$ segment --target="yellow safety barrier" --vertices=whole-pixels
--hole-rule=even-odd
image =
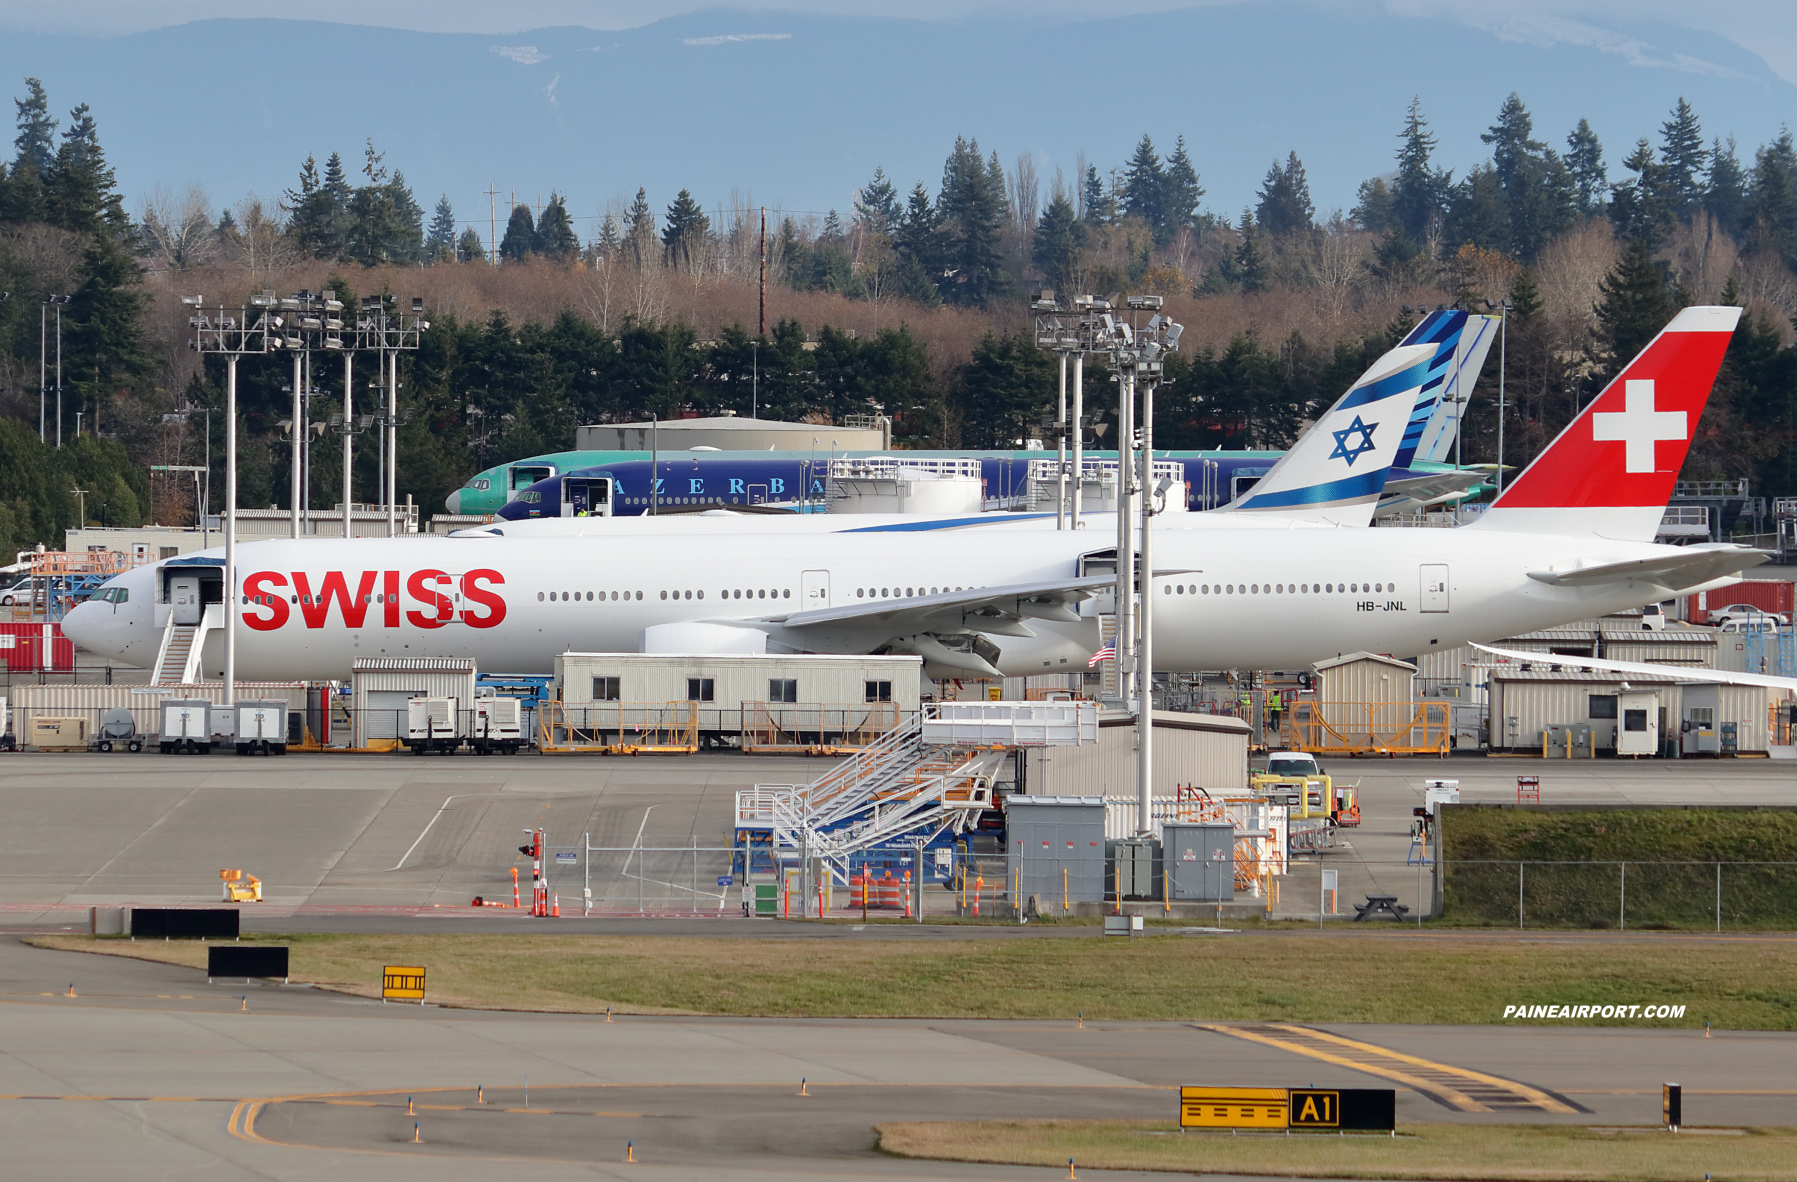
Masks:
[[[1450,704],[1445,702],[1333,702],[1295,704],[1282,728],[1286,746],[1293,750],[1332,755],[1364,755],[1432,754],[1444,758],[1450,750]]]
[[[539,714],[539,749],[545,753],[594,753],[620,755],[659,754],[691,754],[698,751],[698,703],[686,701],[657,703],[600,702],[570,706],[557,702],[545,703]]]

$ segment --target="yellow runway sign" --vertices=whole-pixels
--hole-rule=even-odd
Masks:
[[[426,969],[422,966],[384,966],[382,996],[383,1000],[423,1000],[425,992]]]
[[[1181,1128],[1256,1128],[1283,1129],[1288,1127],[1288,1088],[1245,1088],[1181,1087]]]

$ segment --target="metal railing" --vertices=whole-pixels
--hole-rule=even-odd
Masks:
[[[1285,745],[1293,749],[1322,754],[1448,754],[1452,732],[1449,705],[1443,701],[1295,703],[1281,725]]]

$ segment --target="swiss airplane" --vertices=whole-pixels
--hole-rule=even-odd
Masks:
[[[910,521],[850,532],[611,536],[594,545],[553,538],[497,537],[265,541],[243,548],[236,598],[238,675],[246,680],[340,679],[359,656],[470,657],[488,671],[547,672],[562,651],[918,653],[930,677],[1022,675],[1079,668],[1099,645],[1099,615],[1115,555],[1093,531],[963,530]],[[1766,559],[1762,551],[1731,545],[1672,547],[1651,542],[1740,312],[1730,307],[1688,307],[1674,319],[1512,484],[1479,522],[1457,529],[1157,530],[1151,575],[1156,669],[1291,668],[1355,649],[1413,655],[1641,605],[1727,578]],[[214,551],[162,561],[121,575],[64,619],[65,633],[85,648],[128,664],[153,665],[179,630],[200,631],[205,672],[222,667],[222,558]],[[1361,411],[1361,425],[1335,440],[1343,452],[1360,450],[1384,422]]]

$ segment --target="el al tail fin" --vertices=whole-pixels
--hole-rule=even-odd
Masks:
[[[1741,311],[1736,307],[1700,306],[1683,309],[1507,488],[1472,528],[1650,542],[1655,537]]]
[[[1287,521],[1298,520],[1340,525],[1368,525],[1391,471],[1421,389],[1428,380],[1439,348],[1432,344],[1400,345],[1386,353],[1345,393],[1249,491],[1216,512],[1251,513]]]

